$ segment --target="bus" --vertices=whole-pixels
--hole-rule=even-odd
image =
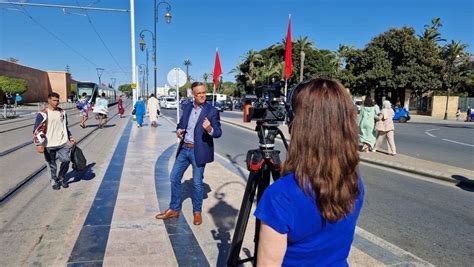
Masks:
[[[107,87],[101,86],[93,82],[78,82],[77,85],[77,99],[81,98],[83,93],[85,92],[86,93],[90,103],[95,104],[96,99],[97,97],[102,95],[102,93],[105,93],[105,97],[108,101],[110,106],[111,105],[116,104],[118,101],[117,93],[115,89]]]

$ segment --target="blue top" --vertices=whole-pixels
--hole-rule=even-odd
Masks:
[[[134,108],[136,109],[136,113],[134,114],[141,116],[143,116],[146,112],[145,104],[144,101],[140,100],[139,100],[135,103]]]
[[[278,180],[266,189],[259,203],[255,212],[255,216],[262,221],[281,234],[287,234],[287,250],[283,260],[283,266],[348,266],[347,260],[353,239],[357,220],[363,203],[364,193],[364,188],[361,180],[359,177],[359,185],[361,194],[357,198],[355,206],[355,210],[346,217],[334,223],[327,221],[322,217],[318,208],[314,201],[309,198],[299,186],[293,174],[288,174]]]
[[[194,132],[197,122],[202,110],[202,106],[200,106],[194,107],[194,104],[191,112],[186,130],[184,141],[186,143],[194,144]]]

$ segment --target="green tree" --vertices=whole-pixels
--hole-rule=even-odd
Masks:
[[[470,62],[471,54],[464,52],[468,45],[463,44],[459,41],[452,40],[451,42],[443,47],[441,52],[441,56],[444,62],[442,73],[443,89],[447,91],[448,90],[452,89],[457,92],[470,92],[466,89],[472,88],[472,83],[473,77],[472,68],[469,67]]]
[[[129,96],[133,93],[132,92],[131,84],[123,84],[119,86],[118,90],[123,94]]]
[[[0,76],[0,91],[5,94],[10,93],[11,95],[20,94],[20,95],[26,92],[28,88],[28,84],[26,80],[8,77],[6,76]]]

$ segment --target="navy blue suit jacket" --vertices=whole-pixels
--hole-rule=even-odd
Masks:
[[[196,162],[200,167],[214,160],[214,147],[213,138],[219,138],[222,134],[219,111],[208,103],[204,103],[202,107],[203,108],[197,121],[196,126],[194,132],[194,150]],[[184,129],[186,130],[193,107],[194,103],[190,103],[185,105],[183,109],[183,113],[177,126],[177,129]],[[206,132],[202,125],[206,116],[210,122],[213,129],[212,136]],[[179,146],[177,154],[178,155],[184,143],[184,137]]]

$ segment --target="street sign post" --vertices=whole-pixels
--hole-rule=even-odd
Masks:
[[[173,68],[173,69],[169,71],[167,75],[167,79],[168,83],[172,86],[174,85],[176,89],[176,93],[177,113],[177,123],[179,123],[179,118],[180,120],[179,113],[180,108],[179,97],[179,87],[185,84],[187,81],[186,73],[184,71],[179,68]]]

